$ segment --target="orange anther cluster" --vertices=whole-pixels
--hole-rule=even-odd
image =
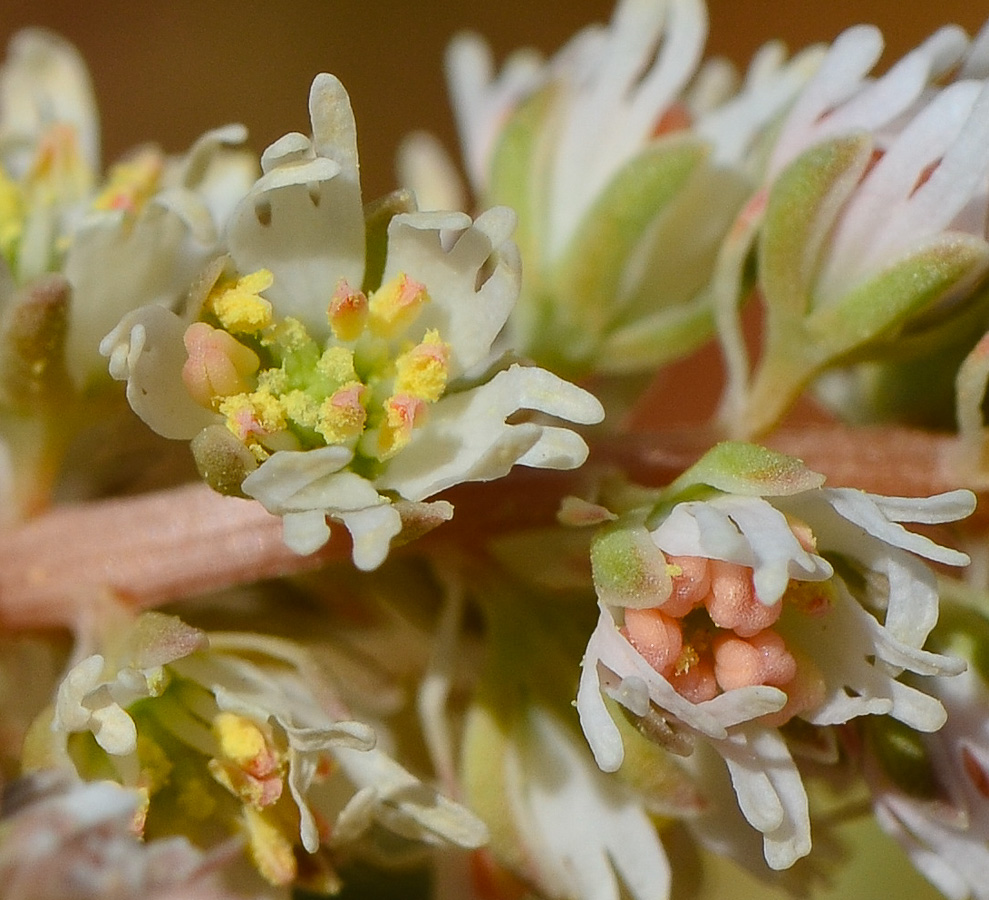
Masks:
[[[751,568],[728,562],[697,557],[668,556],[672,585],[670,596],[658,607],[642,609],[626,608],[622,632],[649,665],[666,678],[677,691],[693,702],[708,701],[723,691],[755,685],[769,685],[808,696],[820,694],[820,677],[816,671],[801,671],[805,666],[788,650],[782,637],[773,628],[782,613],[783,600],[767,606],[756,595]],[[818,615],[827,608],[827,591],[817,584],[807,584],[808,591],[793,590],[800,611]],[[787,718],[807,707],[802,700],[786,706]]]

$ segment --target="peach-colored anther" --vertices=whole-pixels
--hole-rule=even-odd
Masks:
[[[682,634],[679,622],[655,608],[645,609],[626,609],[623,632],[628,640],[644,659],[658,672],[666,676],[671,673],[680,656],[682,648]]]
[[[191,396],[203,406],[211,407],[215,398],[228,396],[250,390],[249,378],[259,368],[259,358],[252,350],[239,342],[225,331],[213,328],[205,323],[197,322],[190,325],[183,336],[188,356],[182,370],[183,381]]]
[[[662,605],[663,612],[677,618],[684,616],[692,610],[702,604],[710,589],[710,576],[709,559],[702,557],[678,556],[666,556],[668,566],[677,568],[680,573],[671,575],[672,589],[670,596]]]
[[[714,644],[715,676],[721,688],[727,690],[754,685],[769,685],[782,687],[792,681],[797,671],[796,661],[786,648],[782,638],[774,632],[768,629],[746,640],[731,634],[719,635]]]
[[[700,703],[714,698],[719,692],[713,660],[708,652],[699,658],[694,664],[681,671],[675,671],[667,678],[674,689],[686,699],[694,703]]]
[[[719,560],[710,560],[711,590],[704,603],[713,622],[720,627],[733,630],[742,637],[750,637],[775,623],[782,611],[782,601],[768,607],[760,601],[755,592],[752,569],[740,565]]]
[[[793,654],[796,664],[796,671],[794,676],[785,687],[788,699],[784,707],[776,713],[761,717],[759,721],[770,727],[779,727],[794,717],[819,706],[826,698],[827,690],[822,673],[810,658],[798,651]]]

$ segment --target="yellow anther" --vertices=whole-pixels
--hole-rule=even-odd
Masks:
[[[220,744],[221,751],[224,756],[239,765],[246,765],[268,750],[265,736],[257,724],[246,717],[227,712],[221,712],[213,722],[213,730]]]
[[[367,388],[356,380],[341,387],[323,403],[320,409],[317,430],[329,445],[345,443],[361,434],[365,426],[367,414],[362,402]]]
[[[0,253],[9,260],[23,232],[25,212],[25,207],[23,194],[20,188],[7,174],[0,166]]]
[[[378,436],[376,457],[383,461],[389,459],[405,447],[410,441],[414,426],[425,408],[425,402],[418,398],[405,395],[397,395],[390,398],[385,402],[386,420],[380,429]]]
[[[285,410],[281,399],[262,387],[256,391],[246,394],[239,394],[224,398],[219,403],[218,410],[225,417],[227,428],[241,440],[247,442],[260,436],[269,435],[286,428]]]
[[[335,337],[342,341],[355,341],[364,329],[368,314],[368,301],[363,291],[353,291],[345,280],[341,279],[336,288],[327,310],[328,321]]]
[[[700,658],[698,653],[693,645],[687,643],[682,646],[681,652],[674,666],[674,674],[678,675],[682,675],[686,673],[699,662]]]
[[[442,395],[446,387],[449,371],[449,345],[441,340],[437,331],[431,329],[416,347],[400,356],[396,361],[395,393],[413,396],[427,402],[434,402]]]
[[[205,309],[215,315],[225,330],[235,333],[255,333],[270,325],[272,318],[272,307],[270,302],[259,294],[273,283],[272,273],[264,268],[233,281],[221,281],[210,292],[205,301]]]
[[[118,163],[111,168],[106,184],[93,203],[94,208],[100,210],[126,210],[132,212],[139,211],[156,192],[163,167],[163,160],[159,151],[146,147],[132,158]]]
[[[369,301],[370,324],[373,332],[381,337],[390,337],[396,335],[414,321],[422,307],[430,298],[424,285],[400,273],[373,293]]]
[[[275,325],[264,337],[262,343],[266,346],[276,346],[287,352],[297,351],[312,343],[312,339],[303,323],[292,317],[288,317]]]
[[[340,384],[348,383],[357,379],[354,363],[354,354],[350,349],[336,345],[331,345],[322,355],[318,363],[318,371],[334,382]]]
[[[244,807],[244,820],[248,838],[248,846],[251,857],[260,874],[272,885],[283,886],[291,884],[296,875],[296,860],[292,843],[270,818],[263,813],[250,807]]]

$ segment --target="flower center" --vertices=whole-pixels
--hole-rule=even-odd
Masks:
[[[767,685],[786,690],[790,701],[776,716],[779,724],[814,704],[824,686],[812,662],[792,653],[774,627],[783,611],[784,601],[803,614],[816,616],[825,613],[831,604],[826,583],[791,581],[783,597],[773,605],[764,605],[756,595],[751,568],[723,561],[694,557],[666,557],[673,587],[669,597],[658,607],[625,610],[622,632],[643,658],[683,696],[696,703],[712,699],[721,692],[754,685]]]
[[[427,330],[417,342],[403,338],[430,299],[425,286],[401,273],[368,296],[340,281],[326,310],[331,334],[324,343],[316,340],[298,319],[276,319],[271,303],[262,294],[274,282],[270,272],[262,270],[216,284],[205,299],[204,320],[189,326],[184,337],[188,356],[182,378],[194,400],[223,414],[228,429],[262,461],[277,449],[307,449],[330,445],[347,445],[371,467],[393,456],[406,446],[429,405],[444,395],[449,375],[449,346],[436,330]]]

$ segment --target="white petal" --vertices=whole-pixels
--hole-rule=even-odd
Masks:
[[[801,777],[782,738],[775,730],[753,726],[748,729],[735,732],[725,741],[716,744],[716,748],[725,758],[742,812],[753,827],[764,833],[764,851],[768,865],[777,870],[786,868],[811,851],[810,823],[807,799]]]
[[[355,566],[364,571],[372,571],[382,564],[387,556],[391,540],[400,533],[402,526],[401,516],[389,502],[378,505],[343,513],[338,516],[350,532],[353,540],[353,550],[352,555]]]
[[[280,316],[295,316],[317,337],[329,333],[326,308],[340,279],[356,287],[363,282],[365,243],[364,218],[356,166],[356,148],[352,112],[345,92],[333,76],[321,75],[314,81],[310,101],[315,137],[314,149],[308,151],[291,136],[292,150],[285,144],[267,159],[270,164],[285,151],[284,161],[267,171],[233,213],[228,232],[229,251],[239,271],[246,273],[265,268],[272,272],[275,280],[265,294],[275,305]]]
[[[110,358],[110,373],[116,380],[127,380],[127,398],[134,412],[157,433],[171,439],[188,440],[194,437],[205,427],[218,421],[218,415],[196,403],[189,394],[182,379],[182,370],[187,358],[183,338],[188,323],[163,306],[152,305],[130,312],[99,344],[100,353]]]
[[[506,418],[523,409],[535,410],[580,423],[598,421],[604,410],[593,396],[542,369],[515,365],[497,374],[488,382],[465,392],[446,395],[431,408],[426,423],[414,431],[410,444],[391,460],[386,470],[375,482],[379,489],[394,490],[407,500],[421,500],[455,484],[467,481],[486,481],[502,477],[542,440],[546,427],[530,423],[507,425]],[[545,462],[564,468],[574,468],[584,460],[583,447],[568,438],[565,446],[555,437],[548,437],[544,449],[566,450],[565,455],[545,453]],[[537,449],[531,459],[537,465],[544,451]]]
[[[263,503],[267,509],[275,514],[331,506],[330,499],[324,487],[330,478],[346,466],[354,456],[351,450],[341,446],[332,445],[307,451],[279,451],[274,454],[244,480],[243,491]]]
[[[388,253],[383,277],[386,281],[402,273],[425,285],[431,299],[415,321],[415,332],[407,336],[415,341],[428,329],[437,329],[442,339],[450,345],[450,379],[455,379],[487,356],[494,340],[503,327],[517,300],[520,286],[520,264],[517,250],[510,239],[516,220],[515,213],[505,207],[497,207],[485,212],[472,223],[468,216],[448,213],[408,213],[395,216],[389,224]],[[477,287],[479,275],[491,260],[495,265],[481,286]],[[446,234],[452,230],[461,232],[451,248],[444,244]]]
[[[91,729],[98,744],[109,754],[121,756],[133,753],[137,748],[137,728],[131,717],[117,704],[111,704],[93,711],[92,716]]]

